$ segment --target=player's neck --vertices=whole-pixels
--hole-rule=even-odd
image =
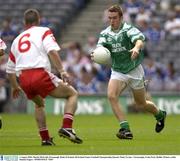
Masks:
[[[122,23],[124,22],[120,23],[117,29],[115,29],[111,28],[112,31],[116,33],[120,31],[122,28],[124,23]]]
[[[35,26],[38,26],[33,24],[27,24],[29,25],[25,25],[25,28],[26,30]]]

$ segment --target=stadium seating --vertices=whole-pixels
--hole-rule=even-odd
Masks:
[[[22,16],[24,11],[28,8],[34,8],[40,10],[43,16],[45,16],[50,22],[51,20],[53,24],[54,22],[59,25],[57,26],[61,28],[64,28],[68,21],[70,21],[74,14],[80,11],[80,9],[81,5],[77,5],[78,0],[50,0],[52,1],[44,0],[8,0],[4,1],[0,0],[0,19],[1,23],[6,17],[12,17],[14,21],[21,21],[22,23]],[[84,0],[80,2],[85,2]]]

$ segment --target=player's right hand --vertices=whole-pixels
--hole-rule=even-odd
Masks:
[[[93,53],[95,52],[91,52],[90,56],[91,60],[94,60],[94,56]]]
[[[12,89],[12,95],[14,99],[18,98],[23,91],[22,90],[19,86],[17,87]]]
[[[139,50],[135,47],[130,50],[131,54],[131,59],[133,60],[137,58],[139,54]]]

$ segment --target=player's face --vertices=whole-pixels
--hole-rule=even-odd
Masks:
[[[119,28],[121,20],[120,16],[119,16],[118,12],[108,12],[108,16],[109,22],[113,30],[114,29],[115,30]]]

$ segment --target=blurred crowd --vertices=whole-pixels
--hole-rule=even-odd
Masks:
[[[142,31],[146,37],[147,42],[144,50],[145,54],[145,59],[143,63],[145,71],[147,86],[148,90],[153,91],[180,91],[180,74],[177,68],[179,64],[174,64],[174,61],[169,59],[165,62],[161,62],[161,55],[159,60],[155,58],[157,57],[151,55],[152,50],[161,44],[161,42],[168,42],[166,47],[171,46],[171,42],[175,43],[180,41],[180,6],[179,1],[171,0],[119,0],[120,3],[124,11],[124,21],[131,23],[138,27]],[[75,42],[69,42],[65,44],[60,44],[61,50],[60,54],[62,58],[65,68],[69,73],[72,79],[71,84],[78,90],[80,94],[103,94],[106,92],[107,84],[110,74],[111,70],[109,66],[105,66],[97,64],[92,62],[90,58],[90,54],[96,47],[98,36],[96,35],[89,35],[87,41],[82,44]],[[2,23],[0,30],[0,34],[1,38],[5,41],[8,47],[6,56],[0,58],[0,108],[9,98],[9,94],[10,92],[8,80],[6,78],[5,67],[8,56],[8,53],[10,49],[10,46],[13,40],[23,29],[23,24],[20,22],[15,22],[12,18],[7,17]],[[56,38],[58,35],[56,33],[58,29],[51,23],[42,15],[41,22],[41,26],[45,26],[50,27],[55,34]],[[104,28],[108,26],[107,9],[102,14],[102,25]],[[178,47],[176,52],[180,51]],[[56,72],[53,68],[53,72],[57,73]],[[151,47],[147,48],[149,44]],[[166,53],[163,54],[166,56]]]
[[[179,67],[177,59],[179,59],[178,56],[180,49],[177,47],[180,41],[180,2],[175,0],[132,0],[123,1],[124,17],[125,21],[132,23],[138,27],[142,31],[146,37],[146,42],[144,66],[146,79],[148,83],[147,84],[148,89],[152,91],[180,91],[180,72],[178,71]],[[156,52],[154,56],[153,54],[154,50]],[[156,55],[160,55],[159,58]]]
[[[170,56],[166,56],[166,54],[170,54],[173,55],[174,53],[178,54],[180,50],[176,46],[177,46],[176,42],[180,41],[180,4],[178,4],[178,1],[162,0],[126,0],[121,1],[121,5],[124,11],[124,21],[131,23],[138,27],[142,31],[146,37],[146,45],[144,49],[145,57],[143,64],[145,71],[145,77],[148,90],[153,91],[180,91],[180,73],[178,70],[178,64],[174,63],[174,58],[169,59]],[[78,42],[71,42],[67,44],[63,44],[62,47],[64,50],[64,64],[67,70],[72,74],[73,78],[72,83],[77,88],[79,92],[84,94],[101,93],[105,93],[108,79],[111,72],[109,66],[101,66],[92,62],[89,57],[91,52],[96,48],[97,38],[98,36],[94,35],[88,37],[87,41],[83,44],[79,44]],[[102,16],[103,28],[107,27],[108,23],[107,10],[105,10]],[[174,42],[176,48],[171,52],[171,43]],[[162,53],[166,57],[165,59],[161,59]],[[162,42],[166,42],[165,47],[162,44]],[[169,48],[170,52],[167,53],[166,49]],[[157,55],[150,54],[155,51]],[[177,59],[180,59],[178,57],[174,57]]]

